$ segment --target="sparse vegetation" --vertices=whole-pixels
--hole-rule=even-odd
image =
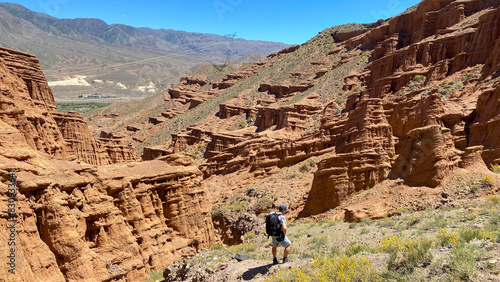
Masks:
[[[399,96],[403,96],[408,94],[419,89],[424,85],[426,81],[426,77],[423,75],[422,75],[418,74],[420,75],[415,75],[412,80],[408,83],[406,88],[401,92],[397,95]]]
[[[328,259],[323,259],[315,260],[311,268],[307,269],[295,269],[282,271],[276,274],[266,281],[273,282],[298,281],[337,281],[341,282],[356,281],[382,281],[382,277],[377,274],[371,263],[368,259],[361,257],[350,257],[345,255],[341,255],[334,258]]]
[[[495,173],[500,174],[500,165],[498,164],[491,164],[490,167],[491,171]]]
[[[315,160],[311,159],[306,161],[305,161],[300,165],[299,170],[299,171],[303,173],[307,172],[311,169],[316,166],[316,164]]]
[[[495,183],[495,181],[491,175],[483,175],[483,177],[481,181],[481,182],[484,188],[485,187],[492,187]]]
[[[493,277],[500,272],[500,265],[497,258],[500,239],[500,196],[492,195],[483,202],[469,202],[459,207],[416,212],[408,210],[402,210],[399,215],[378,220],[364,220],[358,223],[332,222],[315,222],[308,218],[289,223],[289,236],[293,246],[290,257],[294,260],[294,265],[275,273],[266,281],[325,281],[420,281],[424,280],[439,281],[484,281],[485,277]],[[254,257],[264,265],[270,261],[270,240],[260,234],[244,234],[244,244],[225,248],[227,254],[242,253]],[[219,249],[214,256],[222,255]],[[358,273],[353,273],[352,269],[357,269]],[[239,201],[246,199],[239,197]]]
[[[144,280],[143,282],[152,282],[161,281],[164,279],[163,276],[163,270],[151,270],[149,274]]]
[[[63,102],[59,103],[55,103],[58,109],[58,111],[63,112],[76,111],[80,113],[85,113],[89,112],[98,108],[103,108],[108,106],[112,104],[111,103],[89,102]]]

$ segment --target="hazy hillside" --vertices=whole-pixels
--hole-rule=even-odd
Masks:
[[[221,35],[193,33],[170,30],[157,30],[146,28],[139,28],[118,24],[109,25],[102,20],[89,18],[81,19],[58,19],[42,13],[33,12],[20,5],[8,3],[0,3],[0,45],[36,55],[55,94],[57,100],[77,100],[79,95],[84,98],[97,92],[100,97],[108,97],[100,100],[112,101],[144,98],[166,88],[171,84],[177,82],[181,76],[191,72],[196,65],[208,63],[224,63],[230,59],[234,60],[252,54],[267,54],[281,50],[288,46],[281,43],[229,39]]]

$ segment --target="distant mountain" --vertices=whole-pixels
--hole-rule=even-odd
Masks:
[[[87,18],[83,19],[59,19],[42,13],[34,12],[18,4],[0,3],[0,46],[36,54],[49,81],[67,80],[78,76],[88,82],[75,85],[64,83],[55,83],[53,89],[58,100],[71,100],[80,95],[85,95],[97,92],[123,98],[123,96],[138,98],[178,82],[179,77],[192,71],[196,65],[208,63],[222,64],[230,60],[236,60],[251,54],[269,55],[289,46],[281,43],[228,38],[220,35],[187,32],[164,29],[137,28],[120,24],[109,24],[99,19]]]

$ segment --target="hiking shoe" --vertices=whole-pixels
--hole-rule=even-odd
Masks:
[[[288,257],[287,257],[285,258],[283,258],[283,263],[291,262],[290,261]]]
[[[279,264],[279,262],[277,258],[273,258],[273,265]]]

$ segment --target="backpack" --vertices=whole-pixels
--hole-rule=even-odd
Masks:
[[[271,213],[266,216],[266,235],[275,237],[279,240],[277,241],[281,241],[283,240],[284,234],[282,230],[282,226],[279,220],[279,216],[282,214],[276,213]]]

